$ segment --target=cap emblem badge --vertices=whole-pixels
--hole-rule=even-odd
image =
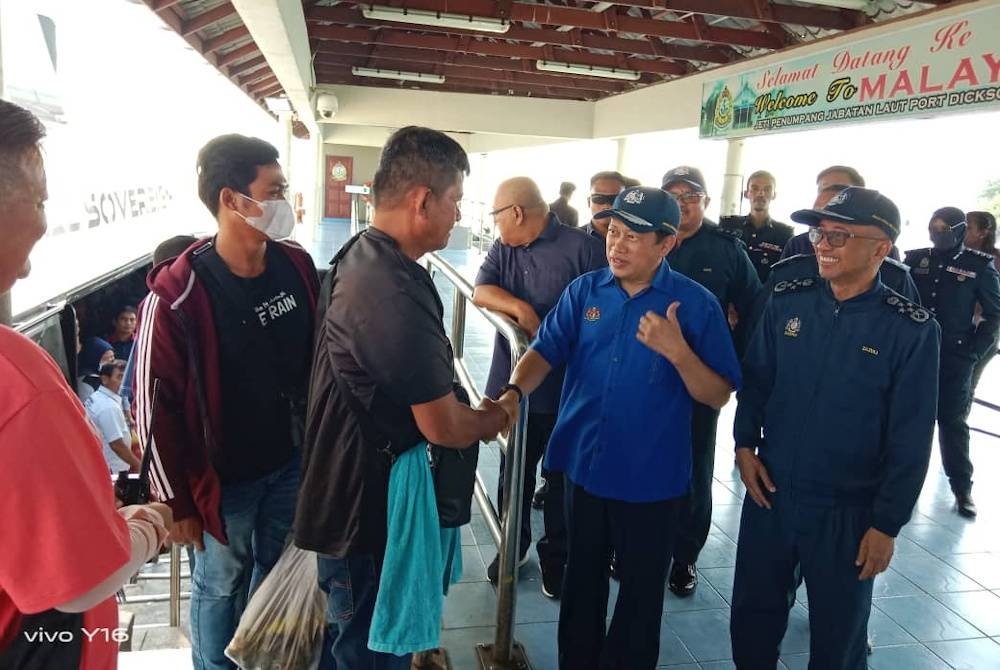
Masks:
[[[638,190],[632,190],[624,195],[623,202],[633,205],[638,205],[642,203],[644,199],[645,195],[642,191]]]

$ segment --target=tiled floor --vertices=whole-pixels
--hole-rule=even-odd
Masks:
[[[877,670],[976,669],[1000,668],[1000,485],[1000,440],[973,432],[971,453],[979,475],[975,491],[981,517],[972,523],[956,516],[936,451],[913,521],[903,529],[890,570],[876,579],[870,631],[875,647],[868,666]],[[681,600],[668,593],[665,599],[659,666],[675,670],[732,668],[728,626],[740,509],[744,489],[732,465],[730,427],[735,402],[723,409],[715,470],[713,529],[699,563],[702,580],[694,596]],[[462,531],[465,572],[461,583],[455,585],[445,603],[442,643],[449,651],[454,669],[476,669],[474,646],[492,639],[497,597],[486,579],[486,567],[497,550],[482,518],[477,515]],[[541,595],[538,562],[532,550],[530,563],[519,571],[515,636],[525,647],[535,670],[556,669],[558,604]],[[793,610],[783,646],[782,665],[792,670],[808,667],[808,604],[804,587]],[[470,310],[467,320],[466,358],[471,374],[483,385],[491,357],[493,334],[483,320]],[[314,255],[324,263],[347,235],[342,231],[326,230],[318,238]],[[480,468],[489,488],[495,488],[499,460],[495,445],[482,450]],[[471,280],[480,262],[475,254],[448,251],[443,254]],[[976,407],[969,423],[982,428],[996,427],[998,416],[986,408]],[[997,400],[1000,394],[986,391],[1000,376],[994,368],[985,377],[980,395]],[[447,319],[451,309],[450,287],[438,277]],[[541,514],[531,513],[536,539],[541,533]],[[150,623],[137,613],[136,625]],[[175,661],[161,667],[188,667]],[[154,670],[157,666],[146,661],[143,670]],[[617,596],[616,584],[612,582],[612,600]]]

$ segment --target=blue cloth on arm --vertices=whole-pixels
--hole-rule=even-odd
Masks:
[[[427,442],[422,442],[399,456],[391,468],[387,514],[388,540],[368,643],[369,650],[398,655],[438,648],[443,599],[450,585],[459,581],[463,572],[459,528],[440,528],[431,473],[427,457]]]

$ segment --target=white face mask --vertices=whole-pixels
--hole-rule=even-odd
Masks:
[[[275,200],[258,201],[242,194],[238,194],[258,205],[264,213],[258,217],[246,217],[236,212],[245,220],[247,224],[263,233],[273,240],[280,240],[289,237],[293,232],[295,223],[294,212],[289,202],[285,199]]]

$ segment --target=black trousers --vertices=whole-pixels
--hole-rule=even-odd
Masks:
[[[965,352],[957,352],[943,349],[939,368],[938,409],[938,434],[943,466],[954,494],[966,494],[971,491],[973,468],[969,455],[969,430],[967,419],[972,400],[974,369],[977,361]]]
[[[569,553],[563,585],[558,632],[559,670],[652,670],[657,664],[666,575],[679,512],[684,502],[683,498],[647,503],[631,503],[595,497],[567,479],[565,495],[569,542]],[[620,588],[610,627],[606,627],[609,591],[608,556],[613,548],[616,557]]]
[[[810,670],[863,670],[866,666],[867,626],[871,608],[873,580],[858,581],[859,567],[854,565],[861,539],[870,526],[871,514],[869,506],[811,506],[794,501],[781,490],[770,495],[773,508],[769,510],[758,507],[748,495],[744,501],[739,537],[730,626],[734,661],[739,670],[774,670],[778,662],[781,641],[786,631],[790,608],[800,576],[804,578],[808,592],[810,632]]]
[[[681,514],[673,557],[676,563],[694,564],[706,542],[711,527],[712,509],[712,487],[715,457],[717,428],[719,411],[699,403],[694,403],[692,414],[692,475],[691,488],[686,509]]]
[[[540,564],[544,570],[552,569],[561,570],[566,562],[567,549],[565,512],[563,506],[563,474],[546,470],[545,474],[549,489],[545,497],[544,514],[544,536],[538,541],[537,548]],[[522,509],[519,548],[521,554],[526,553],[531,546],[531,502],[536,484],[536,472],[556,422],[556,414],[529,414],[527,423],[525,465],[522,492]],[[503,494],[505,479],[505,457],[501,453],[498,489],[499,510],[503,509]]]

